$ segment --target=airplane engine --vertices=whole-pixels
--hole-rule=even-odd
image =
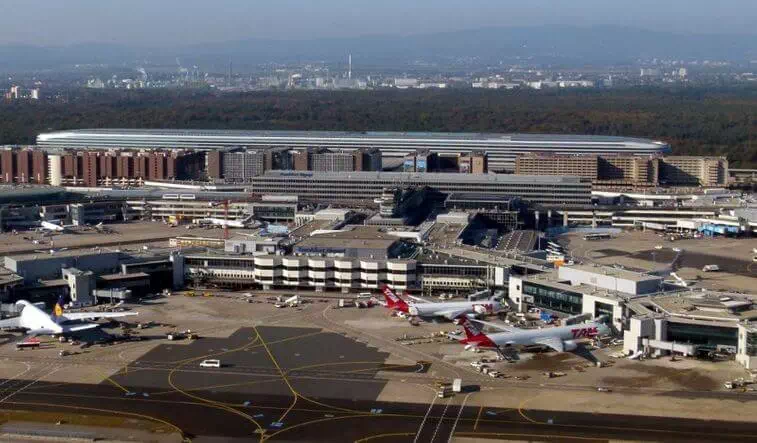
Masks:
[[[476,314],[483,315],[487,313],[487,310],[485,306],[481,305],[475,305],[474,304],[473,309]]]
[[[408,309],[410,317],[411,316],[418,316],[418,310],[416,307],[412,306]]]
[[[574,341],[570,340],[566,340],[568,341],[564,341],[564,350],[569,352],[574,350],[577,348],[577,344]]]

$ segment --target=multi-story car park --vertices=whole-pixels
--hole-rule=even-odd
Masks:
[[[529,203],[550,206],[583,205],[591,203],[591,183],[578,177],[544,176],[521,176],[497,174],[419,173],[391,172],[317,173],[313,172],[269,171],[263,175],[252,178],[252,192],[261,195],[298,195],[301,199],[323,202],[354,201],[372,202],[381,197],[385,188],[427,187],[439,194],[442,198],[448,194],[458,192],[473,192],[504,196],[516,196]]]
[[[334,149],[378,148],[384,157],[400,158],[419,149],[425,148],[441,155],[457,155],[474,151],[484,151],[488,156],[488,168],[493,171],[515,171],[515,156],[521,153],[584,154],[606,155],[617,154],[649,155],[670,152],[670,146],[665,143],[646,139],[622,137],[571,135],[517,134],[362,132],[290,131],[180,130],[128,129],[82,129],[42,133],[37,138],[37,144],[49,147],[106,148],[182,148],[215,149],[232,146],[307,148],[318,147]]]

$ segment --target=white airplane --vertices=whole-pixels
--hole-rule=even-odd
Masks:
[[[243,219],[237,220],[229,220],[218,218],[206,218],[198,220],[197,223],[202,224],[210,224],[216,226],[226,227],[233,228],[245,228],[251,226],[258,226],[258,223],[250,223],[252,216]]]
[[[41,221],[40,224],[42,230],[53,232],[65,232],[69,228],[74,226],[72,225],[64,225],[51,222],[47,221]]]
[[[48,253],[51,255],[53,255],[59,252],[62,252],[67,250],[70,248],[51,248],[47,250],[35,250],[35,252],[40,253]]]
[[[415,302],[407,302],[395,294],[388,286],[383,286],[382,291],[386,300],[386,305],[389,309],[400,312],[411,317],[432,318],[444,318],[448,320],[453,320],[463,315],[470,316],[493,314],[497,313],[505,309],[504,305],[498,300],[493,297],[488,299],[472,301],[434,303],[415,297],[410,296]]]
[[[598,321],[559,327],[526,330],[503,326],[478,320],[470,320],[464,316],[460,318],[460,322],[465,332],[465,338],[458,340],[466,345],[466,349],[477,348],[490,348],[500,351],[504,348],[520,346],[530,346],[539,345],[548,347],[558,352],[574,351],[578,346],[574,340],[608,335],[612,332],[608,326]],[[481,323],[499,329],[504,332],[485,334],[474,322]]]
[[[98,323],[78,323],[68,324],[71,322],[104,318],[114,318],[137,315],[139,314],[135,312],[103,313],[102,312],[70,313],[64,314],[61,301],[56,304],[53,314],[47,314],[36,305],[24,300],[19,300],[15,305],[21,308],[21,313],[18,317],[0,320],[0,329],[24,329],[28,334],[33,336],[46,334],[55,335],[65,335],[99,327]]]

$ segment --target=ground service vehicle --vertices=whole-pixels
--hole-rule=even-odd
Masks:
[[[200,363],[200,367],[207,368],[220,368],[221,364],[220,360],[216,359],[206,359],[208,360],[204,360]]]

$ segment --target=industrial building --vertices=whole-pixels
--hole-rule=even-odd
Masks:
[[[252,184],[253,193],[261,195],[297,195],[303,200],[326,202],[354,202],[371,203],[382,196],[385,188],[405,187],[428,187],[431,191],[439,194],[441,202],[449,193],[460,192],[473,192],[509,196],[517,196],[528,203],[554,206],[577,205],[586,205],[591,203],[591,183],[576,177],[542,176],[525,176],[494,174],[468,174],[444,173],[426,174],[394,172],[317,173],[311,172],[268,171],[263,175],[254,178]]]
[[[474,151],[484,151],[488,156],[489,169],[493,171],[515,171],[515,156],[524,153],[539,153],[606,155],[620,154],[647,155],[667,153],[671,149],[666,143],[638,138],[598,136],[521,134],[430,133],[372,132],[274,131],[188,130],[124,129],[83,129],[43,133],[37,136],[38,145],[48,147],[107,148],[145,148],[200,149],[212,150],[220,148],[244,146],[250,148],[285,147],[290,149],[325,148],[339,150],[345,149],[378,148],[384,157],[402,158],[418,149],[428,148],[431,152],[453,156]]]

